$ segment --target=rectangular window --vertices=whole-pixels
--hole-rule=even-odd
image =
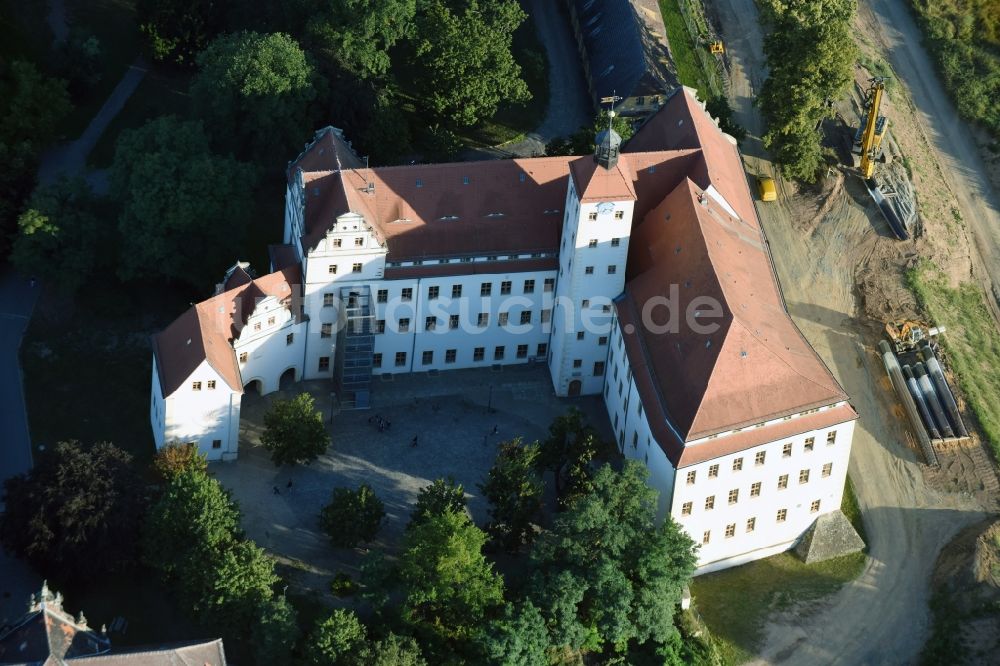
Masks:
[[[832,463],[827,463],[823,465],[822,472],[822,477],[825,478],[831,476],[832,472]]]
[[[338,238],[334,238],[336,239],[332,239],[334,249],[335,248],[340,248],[342,245],[342,239]]]
[[[761,486],[762,486],[761,482],[756,482],[751,485],[750,493],[751,497],[755,497],[760,496],[761,492]]]
[[[198,381],[196,381],[192,383],[192,390],[197,391],[201,391],[202,389],[202,382]]]
[[[522,344],[517,346],[516,357],[520,359],[523,358],[527,358],[528,354],[528,344]]]
[[[332,323],[322,323],[321,326],[321,338],[328,338],[332,337]]]
[[[499,326],[507,326],[509,319],[509,313],[505,312],[501,312],[499,315]]]
[[[719,469],[719,464],[714,464],[709,467],[708,476],[710,478],[714,478],[718,477]]]
[[[520,324],[530,324],[532,317],[532,312],[527,310],[521,312],[520,317]]]
[[[705,504],[705,510],[710,510],[714,509],[715,495],[706,497]]]
[[[494,352],[494,360],[500,361],[504,359],[505,350],[504,346],[496,346]]]
[[[582,359],[574,359],[573,364],[573,368],[581,368],[582,366]]]
[[[528,294],[534,293],[535,285],[535,280],[525,280],[524,283],[523,293]]]
[[[377,368],[381,368],[382,364],[382,353],[373,353],[373,367]],[[327,358],[327,366],[328,364],[328,358],[324,356],[321,360],[321,367],[322,365],[323,358]]]
[[[332,264],[328,266],[328,273],[331,274],[337,274],[338,270],[338,266],[336,264]]]
[[[483,361],[485,354],[485,347],[476,347],[474,350],[474,361]]]
[[[692,470],[687,473],[686,481],[688,485],[694,484],[696,480],[696,471]]]
[[[821,502],[820,500],[816,500],[811,503],[810,507],[810,511],[811,513],[815,513],[819,512],[820,508]]]
[[[222,445],[222,440],[218,439],[214,439],[213,441],[212,439],[212,448],[215,449],[220,449]]]
[[[481,283],[481,296],[485,297],[491,295],[492,291],[492,283],[486,282]]]
[[[800,470],[799,479],[799,484],[803,484],[808,483],[810,474],[810,469],[804,469]]]
[[[276,321],[275,317],[272,316],[267,319],[267,324],[268,326],[272,326],[274,325]]]
[[[363,247],[364,245],[364,238],[362,237],[357,237],[354,239],[354,243],[355,247]]]
[[[610,274],[616,274],[617,269],[617,265],[609,265],[607,268],[607,273]]]
[[[395,366],[400,367],[406,365],[406,356],[407,356],[406,352],[396,352],[395,357]]]
[[[551,318],[552,310],[550,309],[546,309],[541,311],[541,323],[545,324],[550,322]]]
[[[439,286],[430,286],[428,289],[428,299],[431,300],[437,299],[439,296]]]
[[[734,523],[726,526],[725,533],[726,538],[733,538],[735,534],[736,524]]]
[[[424,351],[422,354],[422,364],[424,365],[433,364],[433,351]]]
[[[385,332],[385,328],[386,322],[380,319],[381,320],[376,320],[376,324],[375,333],[378,334],[382,334]]]
[[[401,300],[405,302],[412,301],[412,296],[413,292],[412,288],[403,288],[401,294]]]
[[[755,454],[755,465],[759,466],[764,465],[765,461],[766,451],[760,451]]]
[[[738,471],[742,470],[743,464],[743,458],[741,457],[733,460],[732,467],[732,471]]]
[[[248,353],[246,352],[241,352],[239,356],[239,359],[240,363],[246,363],[248,359]]]
[[[611,246],[614,247],[619,247],[620,245],[620,238],[612,238],[611,241]]]
[[[456,363],[457,349],[450,349],[446,350],[445,359],[445,363]]]
[[[403,333],[408,332],[410,323],[410,318],[400,318],[398,325],[398,332]]]
[[[555,278],[545,278],[543,284],[543,292],[551,292],[554,290],[554,286]]]
[[[693,502],[685,502],[682,506],[682,515],[685,516],[691,515],[693,506]]]
[[[805,451],[811,451],[814,449],[815,439],[814,437],[809,437],[805,439],[804,448]]]
[[[452,285],[452,298],[460,298],[462,294],[462,285]]]
[[[323,293],[323,307],[329,307],[333,306],[334,302],[334,294],[330,293]]]
[[[352,273],[361,273],[362,271],[362,263],[353,263],[352,266]]]
[[[386,303],[388,298],[388,289],[379,289],[377,293],[377,303]]]
[[[594,272],[594,267],[592,266],[586,266],[585,269],[585,275],[592,275]]]
[[[588,245],[589,248],[596,248],[598,244],[598,240],[596,239],[590,239]]]
[[[597,213],[595,212],[590,212],[588,215],[588,220],[591,221],[596,221],[597,219]]]
[[[730,505],[738,503],[739,489],[733,489],[729,491],[728,498],[728,502]]]
[[[616,220],[622,220],[624,217],[624,211],[618,210],[620,211],[615,211],[615,215],[614,216]]]
[[[778,483],[778,488],[779,490],[788,488],[788,474],[779,476]]]
[[[537,349],[536,356],[541,357],[547,355],[547,343],[539,343]]]
[[[449,329],[453,330],[459,328],[459,315],[449,315]]]
[[[836,438],[836,431],[828,431],[826,440],[828,446],[835,444]]]
[[[783,457],[791,457],[792,453],[792,443],[787,443],[783,445],[783,451],[782,453]]]
[[[500,292],[503,296],[511,293],[512,283],[511,281],[501,281]]]
[[[598,342],[599,346],[603,346],[607,345],[608,341],[608,337],[606,336],[600,336]]]
[[[208,380],[207,383],[207,389],[210,390],[214,390],[216,387],[216,381],[214,380]]]
[[[480,327],[487,327],[489,320],[489,313],[479,313],[477,319],[477,325]]]
[[[599,361],[594,363],[594,367],[593,372],[594,376],[603,376],[605,371],[605,363]]]
[[[579,342],[580,341],[584,340],[585,336],[585,332],[584,331],[580,331],[578,332],[577,333],[576,338]]]
[[[581,305],[583,309],[589,308],[590,303],[589,299],[583,299]]]
[[[746,525],[746,533],[750,533],[754,532],[755,528],[755,517],[747,518]]]
[[[787,509],[779,509],[777,512],[777,517],[776,522],[781,523],[785,522],[787,515]]]

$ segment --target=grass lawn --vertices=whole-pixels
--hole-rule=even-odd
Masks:
[[[662,15],[666,32],[678,77],[682,85],[695,88],[703,95],[710,93],[708,82],[695,51],[698,47],[694,44],[678,5],[678,0],[659,0]]]
[[[694,603],[711,632],[713,643],[726,664],[740,664],[752,659],[763,637],[763,630],[771,613],[782,610],[794,604],[816,600],[833,593],[858,576],[864,567],[867,557],[864,553],[857,553],[807,566],[789,551],[781,554],[723,571],[696,577],[690,585]],[[862,536],[865,537],[852,484],[849,478],[845,488],[842,510]]]
[[[136,23],[134,0],[66,0],[67,19],[71,30],[77,28],[95,36],[100,41],[103,78],[88,92],[85,99],[78,100],[63,126],[65,137],[70,140],[79,137],[123,76],[126,70],[140,52],[141,40]]]
[[[946,326],[948,330],[941,338],[948,364],[955,374],[959,385],[978,421],[982,431],[996,458],[1000,460],[1000,348],[1000,336],[979,287],[973,283],[964,283],[953,289],[934,265],[925,261],[908,273],[908,280],[933,325]]]
[[[92,168],[104,168],[110,166],[114,156],[116,142],[122,130],[139,128],[147,121],[158,116],[171,114],[186,118],[190,108],[189,86],[194,73],[153,66],[139,85],[120,113],[114,118],[97,143],[88,158],[88,165]]]

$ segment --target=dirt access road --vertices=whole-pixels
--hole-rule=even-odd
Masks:
[[[869,538],[870,558],[862,576],[816,606],[788,611],[770,619],[758,663],[819,664],[897,664],[913,662],[927,637],[929,580],[938,551],[960,529],[984,516],[978,504],[962,495],[941,493],[925,484],[921,464],[901,420],[895,416],[878,357],[864,345],[875,340],[868,323],[861,319],[855,290],[856,270],[891,248],[882,223],[856,178],[838,178],[819,208],[815,198],[795,196],[794,188],[779,181],[780,201],[758,206],[791,315],[851,396],[860,413],[850,466]],[[738,120],[753,135],[742,145],[750,173],[773,174],[760,143],[762,120],[752,101],[766,76],[759,19],[753,0],[711,0],[711,4],[720,19],[732,64],[731,100]]]

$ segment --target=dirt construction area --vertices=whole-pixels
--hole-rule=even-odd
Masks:
[[[961,530],[997,511],[996,474],[980,442],[940,450],[938,469],[925,465],[875,349],[885,320],[917,315],[917,303],[906,283],[906,271],[921,258],[931,259],[953,283],[977,275],[985,287],[993,271],[1000,271],[1000,220],[974,143],[947,100],[920,45],[920,36],[902,0],[861,1],[857,23],[862,60],[886,60],[896,71],[883,112],[890,120],[890,132],[916,189],[923,232],[916,240],[896,241],[860,181],[849,169],[832,169],[816,188],[801,189],[777,176],[761,145],[762,119],[753,102],[766,77],[760,22],[754,0],[707,0],[708,8],[722,28],[730,63],[730,98],[737,120],[750,134],[740,145],[750,174],[777,178],[779,201],[757,204],[790,313],[845,388],[860,415],[850,467],[868,535],[870,560],[859,578],[817,604],[771,616],[758,654],[760,663],[819,664],[894,664],[915,662],[931,630],[930,585],[938,553]],[[856,124],[866,79],[873,75],[859,66],[854,95],[837,106],[841,118]]]

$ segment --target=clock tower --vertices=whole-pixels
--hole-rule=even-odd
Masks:
[[[636,194],[626,155],[620,154],[621,138],[610,127],[597,136],[594,157],[579,157],[571,163],[560,246],[560,264],[552,310],[548,364],[556,394],[562,396],[597,394],[603,389],[612,317],[612,302],[624,289],[626,260]]]

